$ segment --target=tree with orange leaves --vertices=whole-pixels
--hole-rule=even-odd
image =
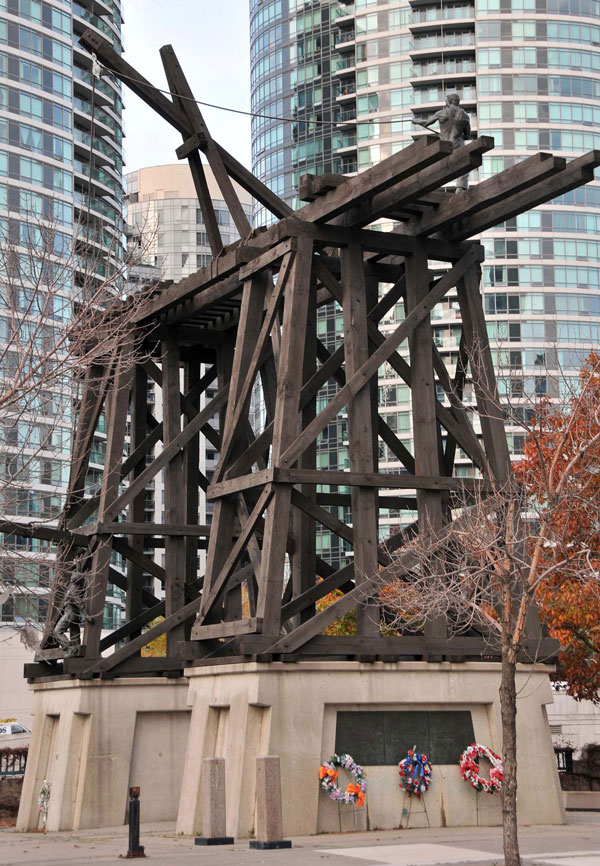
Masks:
[[[540,569],[549,569],[547,576],[536,588],[536,598],[543,618],[551,633],[561,644],[560,666],[570,694],[579,699],[587,698],[600,703],[600,595],[598,581],[600,568],[600,355],[593,353],[582,367],[576,386],[565,403],[553,405],[549,400],[537,408],[524,448],[523,458],[515,467],[515,473],[530,498],[537,502],[536,517],[540,524],[540,535],[547,539],[539,551]],[[570,563],[585,557],[586,567],[575,573]]]

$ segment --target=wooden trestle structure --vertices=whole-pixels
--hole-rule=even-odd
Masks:
[[[448,639],[444,621],[427,622],[422,635],[382,636],[371,589],[394,549],[402,566],[401,546],[410,533],[394,534],[383,547],[378,540],[378,507],[418,509],[418,523],[439,526],[450,519],[451,492],[489,489],[491,479],[507,479],[511,466],[501,412],[493,398],[495,380],[480,293],[481,245],[470,237],[593,179],[600,152],[594,151],[570,162],[547,153],[536,154],[459,195],[443,190],[446,184],[479,166],[494,140],[482,136],[460,148],[428,135],[355,177],[304,177],[301,195],[308,203],[295,213],[211,137],[171,46],[160,50],[173,100],[159,92],[91,30],[82,44],[183,136],[177,155],[189,162],[214,257],[211,264],[177,283],[161,288],[141,306],[133,339],[144,335],[147,357],[132,368],[126,345],[107,367],[89,369],[80,405],[66,506],[57,530],[46,529],[60,544],[45,639],[28,676],[113,676],[181,671],[186,665],[245,660],[293,660],[301,658],[465,660],[494,655],[483,634]],[[412,390],[414,455],[402,444],[378,410],[377,373],[386,361]],[[64,609],[67,581],[83,549],[90,560],[82,638],[66,649],[57,646],[51,634]],[[430,312],[452,290],[456,290],[463,325],[456,374],[451,379],[432,339]],[[347,414],[350,471],[316,469],[316,439],[344,410]],[[242,240],[223,247],[199,155],[206,156]],[[100,492],[86,499],[84,490],[94,430],[103,408],[106,414],[106,462]],[[353,564],[336,570],[319,556],[314,544],[318,523],[353,547]],[[331,353],[317,336],[317,309],[335,300],[343,311],[344,343]],[[100,636],[108,582],[126,590],[126,623],[107,637]],[[162,471],[166,501],[164,523],[143,523],[144,487]],[[233,179],[277,218],[273,225],[252,230],[235,192]],[[482,437],[476,435],[460,399],[472,353],[479,359],[470,371],[481,417]],[[199,469],[200,434],[220,452],[219,463],[210,484]],[[340,637],[323,634],[328,625],[353,608],[357,610],[357,635]],[[261,382],[265,410],[262,429],[250,425],[250,399],[256,382]],[[454,476],[455,455],[459,446],[481,471],[481,479]],[[394,475],[378,471],[379,438],[404,468]],[[163,419],[154,418],[146,400],[148,378],[162,389]],[[166,633],[166,658],[140,658],[141,646]],[[401,299],[406,318],[388,333],[380,330],[381,319]],[[211,527],[198,525],[199,488],[215,503]],[[163,581],[164,601],[142,588],[144,571]],[[317,409],[317,393],[330,381],[340,386],[323,408]],[[528,641],[543,653],[549,646],[532,620]],[[392,233],[367,227],[381,216],[399,223]],[[327,506],[350,507],[351,526],[332,515]],[[342,596],[320,613],[315,604],[334,589]],[[112,550],[127,560],[126,576],[110,566]],[[164,545],[165,569],[143,551]],[[198,548],[207,547],[206,574],[197,575]],[[130,454],[123,459],[129,417]],[[433,274],[430,262],[448,262]],[[141,631],[161,615],[165,619],[145,632]],[[408,343],[409,361],[398,351]]]

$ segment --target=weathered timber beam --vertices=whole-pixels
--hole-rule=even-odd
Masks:
[[[427,317],[434,307],[478,259],[476,252],[470,249],[436,284],[424,300],[413,309],[404,320],[378,347],[317,416],[300,434],[282,455],[280,463],[282,469],[291,467],[306,448],[337,415],[350,399],[364,387],[377,372],[380,367],[409,335],[420,322]],[[376,333],[379,337],[379,331],[375,328]]]
[[[343,184],[295,212],[299,219],[314,222],[326,222],[413,174],[452,153],[452,144],[437,137],[425,136],[387,159],[356,176],[348,179]]]
[[[350,177],[344,175],[329,173],[323,175],[305,174],[300,176],[299,182],[298,197],[301,201],[310,202],[346,182]]]
[[[13,521],[0,521],[0,532],[7,534],[12,534],[27,538],[34,538],[58,544],[61,543],[69,545],[73,544],[79,547],[87,547],[88,540],[83,533],[75,533],[68,530],[55,528],[45,525],[32,523],[24,524]]]
[[[119,588],[126,592],[128,587],[127,577],[116,569],[110,567],[109,572],[109,581]],[[153,593],[149,592],[148,590],[142,589],[142,598],[143,604],[150,607],[156,605],[159,601],[159,599],[155,597]]]
[[[483,136],[451,152],[438,162],[415,172],[383,192],[378,193],[339,215],[333,222],[337,225],[349,227],[357,227],[367,225],[379,218],[401,208],[424,194],[435,190],[458,177],[479,167],[482,162],[483,154],[494,148],[494,138]]]
[[[210,485],[207,492],[207,498],[212,500],[233,495],[243,491],[273,483],[278,484],[316,484],[376,487],[388,489],[415,489],[473,491],[487,492],[489,485],[480,479],[459,477],[410,475],[403,473],[394,474],[378,473],[364,473],[339,470],[307,470],[282,467],[274,467],[246,475],[240,476]]]
[[[202,605],[195,625],[192,630],[192,638],[195,638],[195,627],[202,625],[211,608],[218,599],[234,569],[236,563],[241,553],[246,546],[250,535],[254,532],[257,522],[273,496],[273,485],[267,485],[263,490],[232,548],[216,578],[211,584],[210,589],[203,594]]]
[[[450,227],[441,235],[459,241],[485,230],[569,191],[594,179],[594,169],[600,166],[600,150],[593,150],[569,162],[562,171],[514,195],[508,195],[505,199]],[[553,157],[554,160],[561,160],[561,157]]]
[[[538,153],[525,160],[510,167],[460,194],[451,197],[437,208],[430,210],[399,229],[399,233],[405,232],[412,235],[427,235],[453,224],[497,203],[506,197],[518,194],[523,190],[548,178],[563,170],[565,166],[565,158],[555,157],[548,153]]]
[[[209,537],[211,525],[197,525],[150,523],[146,522],[138,523],[124,522],[100,523],[83,526],[80,531],[82,535],[108,534],[115,535],[136,535],[185,536],[192,536]]]
[[[485,493],[491,489],[488,483],[480,479],[461,477],[411,475],[403,473],[394,474],[357,472],[338,470],[322,470],[288,469],[275,467],[273,471],[273,483],[342,485],[352,487],[373,487],[394,489],[456,491],[474,491]]]
[[[259,245],[248,245],[240,243],[226,247],[223,253],[203,268],[151,297],[146,303],[142,305],[136,316],[136,322],[146,322],[165,312],[171,307],[182,303],[198,293],[235,274],[240,266],[245,264],[264,251],[265,244]]]
[[[242,619],[226,622],[197,626],[194,629],[194,640],[204,640],[241,635],[260,633],[262,626],[262,620],[256,616]]]
[[[129,642],[105,659],[101,659],[85,669],[85,674],[88,676],[110,670],[132,656],[140,649],[155,639],[177,627],[196,614],[201,602],[201,595],[141,635]]]
[[[89,28],[79,39],[79,43],[91,53],[95,53],[101,64],[120,79],[143,101],[180,132],[186,140],[192,133],[188,119],[174,104],[128,63],[113,49],[109,41]]]
[[[163,467],[180,452],[183,447],[187,444],[226,402],[228,389],[224,387],[217,394],[205,407],[201,412],[194,416],[177,436],[156,456],[151,464],[131,482],[129,486],[100,517],[105,522],[109,522],[116,517]]]
[[[212,139],[201,112],[173,49],[172,45],[165,45],[159,50],[170,89],[180,97],[181,108],[188,119],[190,128],[203,139],[202,147],[229,212],[240,236],[245,237],[250,231],[250,224],[218,150]]]
[[[353,545],[355,542],[355,534],[353,528],[349,526],[308,498],[298,490],[294,488],[292,492],[291,504],[301,510],[339,537],[343,538]],[[381,564],[385,565],[389,564],[390,558],[381,548],[378,551],[378,560]]]
[[[319,368],[303,387],[300,396],[300,411],[317,395],[321,387],[332,377],[343,362],[344,356],[344,349],[342,345],[324,361]],[[273,422],[271,421],[248,448],[225,473],[226,479],[232,479],[248,471],[269,445],[272,439],[273,427]]]
[[[482,635],[478,637],[439,639],[423,635],[391,636],[382,635],[373,637],[354,635],[347,636],[321,635],[311,639],[290,655],[295,658],[361,656],[381,657],[384,661],[415,657],[427,660],[431,657],[439,657],[451,661],[463,659],[467,660],[483,656],[498,660],[501,654],[498,643],[493,641],[493,636]],[[547,638],[540,641],[531,640],[523,642],[523,647],[518,660],[525,663],[554,663],[558,649],[558,642]],[[269,645],[267,635],[250,635],[238,638],[238,651],[244,655],[269,655],[273,652]]]
[[[478,468],[483,469],[486,464],[486,457],[472,428],[459,423],[451,412],[443,404],[436,400],[436,413],[439,421],[449,434],[455,437],[457,441],[473,461]],[[316,270],[320,278],[327,286],[333,297],[341,304],[343,300],[341,285],[321,260],[317,256],[316,265]],[[391,354],[387,360],[407,385],[411,388],[412,380],[411,367],[397,351]],[[368,332],[369,338],[375,345],[380,346],[385,342],[386,338],[379,330],[374,322],[368,321]],[[483,248],[478,243],[471,243],[461,246],[465,250],[465,254],[470,253],[478,261],[483,260]]]

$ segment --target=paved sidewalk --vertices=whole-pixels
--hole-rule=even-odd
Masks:
[[[204,866],[320,866],[434,866],[438,864],[502,866],[500,828],[422,829],[339,834],[294,838],[292,850],[262,852],[249,849],[246,841],[217,848],[196,847],[192,838],[175,836],[173,824],[155,824],[142,826],[141,841],[146,849],[148,859],[164,866],[193,864]],[[118,864],[127,849],[127,827],[75,833],[65,832],[49,834],[21,833],[11,829],[0,830],[0,865],[5,866],[75,866],[79,864]],[[558,827],[522,827],[520,833],[521,848],[525,866],[600,866],[600,813],[569,813],[567,825]]]

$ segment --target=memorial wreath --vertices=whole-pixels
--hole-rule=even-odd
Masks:
[[[359,808],[364,804],[367,787],[367,783],[362,767],[354,762],[351,756],[347,754],[339,756],[335,753],[328,762],[324,762],[319,769],[319,778],[321,782],[321,786],[333,800],[349,804],[356,804]],[[340,767],[348,771],[353,776],[353,781],[348,784],[344,792],[338,784],[338,771]]]
[[[407,756],[399,762],[398,769],[401,778],[399,784],[410,796],[414,795],[419,797],[428,790],[431,783],[432,766],[426,754],[417,752],[415,745],[413,749],[408,751]]]
[[[501,758],[489,748],[475,743],[466,748],[460,757],[460,770],[462,778],[470,783],[475,790],[490,793],[494,793],[501,790],[503,778],[503,766]],[[479,757],[484,757],[488,759],[492,766],[489,780],[479,774]]]

